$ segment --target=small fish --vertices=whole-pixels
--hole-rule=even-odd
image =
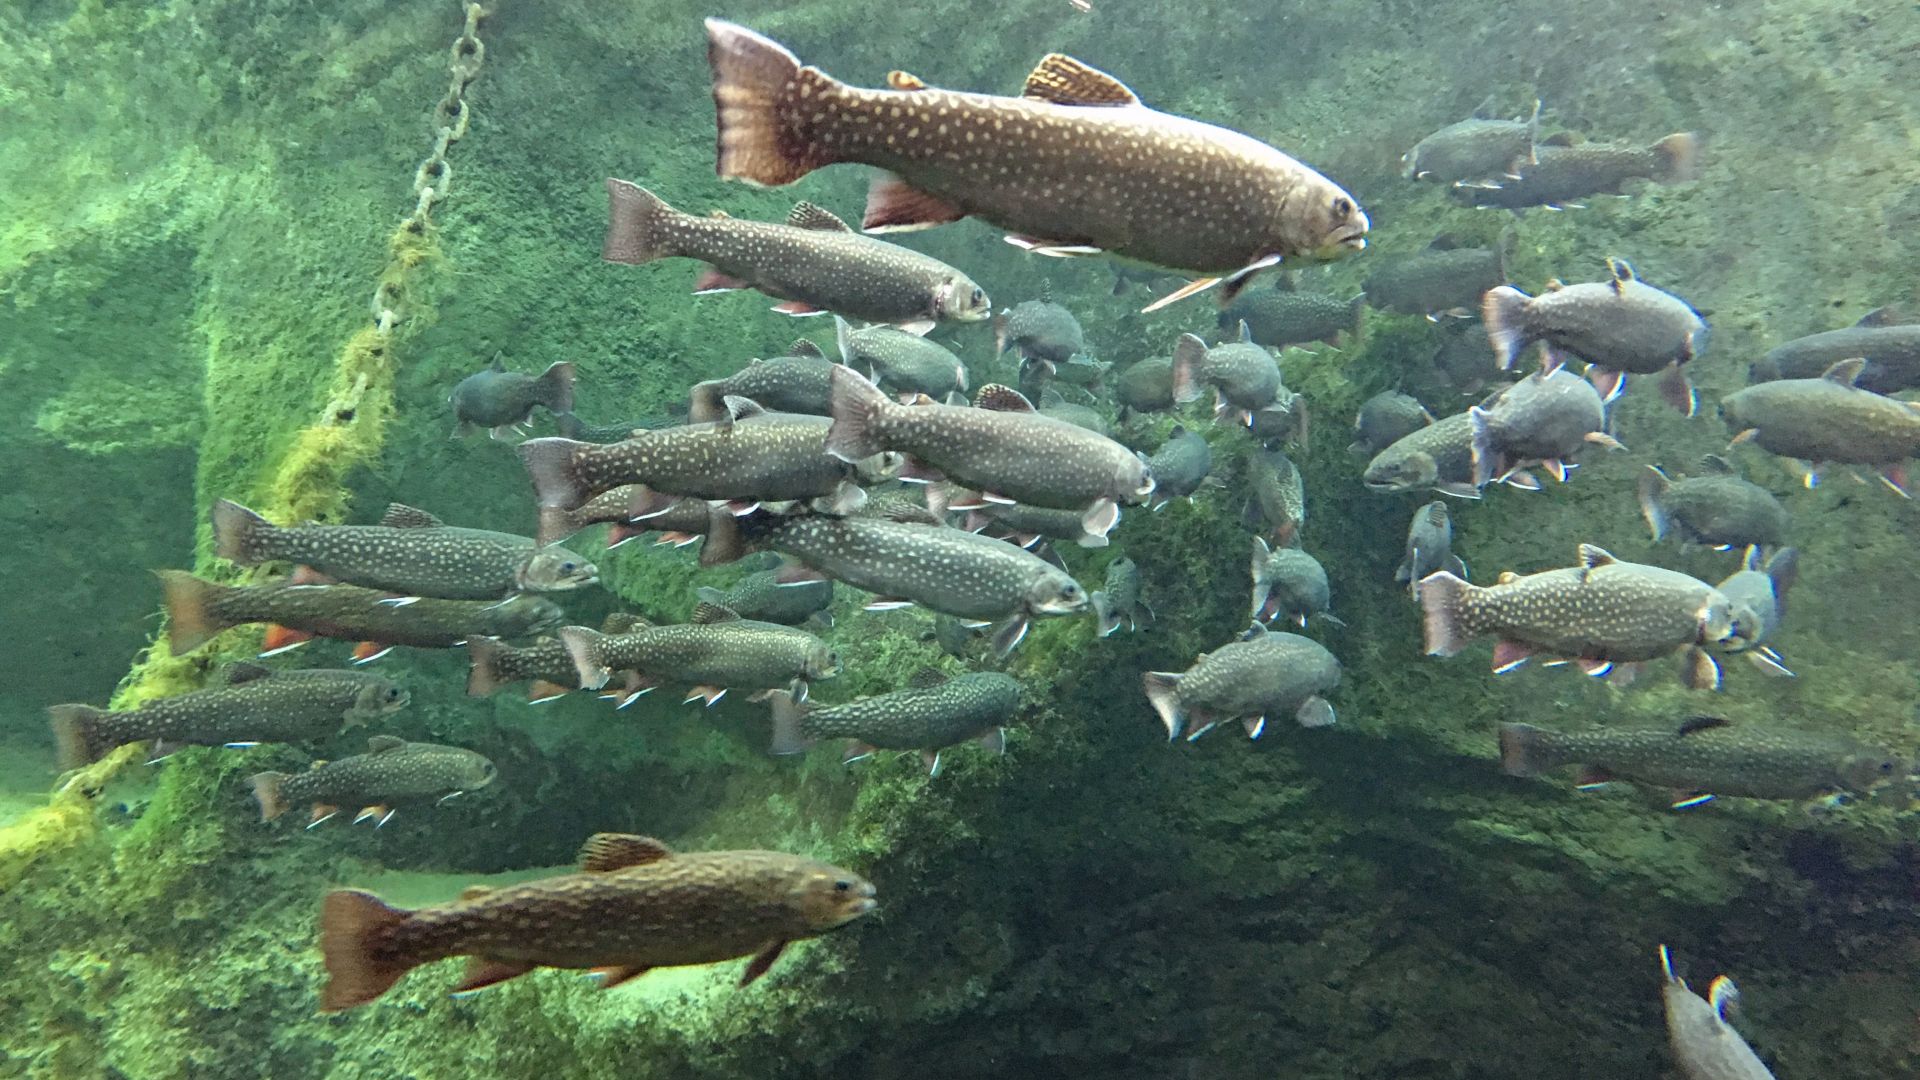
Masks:
[[[1078,319],[1065,307],[1044,298],[1022,302],[994,317],[996,355],[1004,355],[1009,348],[1015,349],[1021,359],[1044,362],[1050,370],[1066,364],[1085,350],[1084,331]]]
[[[1726,644],[1735,634],[1730,600],[1709,584],[1676,571],[1618,560],[1597,546],[1581,544],[1578,566],[1524,575],[1504,575],[1494,586],[1474,586],[1444,570],[1421,580],[1420,599],[1424,611],[1426,653],[1451,657],[1481,634],[1497,634],[1492,670],[1499,675],[1516,669],[1535,656],[1572,662],[1587,674],[1629,679],[1640,663],[1679,651],[1684,653],[1683,681],[1693,689],[1719,689],[1720,667],[1702,647]]]
[[[263,656],[284,651],[318,636],[358,642],[354,659],[369,662],[398,645],[427,648],[452,648],[479,634],[515,639],[552,630],[564,621],[564,611],[546,598],[522,592],[502,601],[419,599],[400,604],[387,592],[342,584],[311,585],[288,582],[235,587],[202,579],[183,570],[156,571],[164,586],[170,649],[176,657],[196,649],[226,628],[252,623],[270,624],[262,644]]]
[[[973,215],[1011,232],[1010,242],[1041,255],[1099,254],[1208,275],[1152,305],[1155,309],[1225,281],[1223,304],[1259,270],[1296,257],[1331,259],[1363,248],[1369,221],[1351,196],[1315,171],[1272,147],[1240,133],[1149,109],[1120,80],[1070,57],[1052,53],[1029,75],[1021,97],[1002,97],[936,89],[901,71],[889,76],[889,89],[854,88],[808,66],[776,42],[736,24],[706,20],[717,114],[719,175],[769,186],[786,184],[830,163],[864,163],[886,171],[873,180],[862,225],[870,231],[923,228]]]
[[[516,429],[527,422],[536,406],[542,406],[555,415],[570,415],[573,403],[574,364],[565,361],[553,363],[538,376],[507,370],[497,357],[488,368],[468,376],[455,386],[448,400],[457,422],[455,438],[467,436],[481,429],[489,429],[492,439],[503,439],[517,434]]]
[[[1449,510],[1444,502],[1435,500],[1416,511],[1410,524],[1406,545],[1406,555],[1395,572],[1395,581],[1406,583],[1416,603],[1420,600],[1420,582],[1433,573],[1444,571],[1464,581],[1469,577],[1465,564],[1451,552],[1452,530]]]
[[[969,532],[987,534],[1031,550],[1043,540],[1065,540],[1087,548],[1108,547],[1109,536],[1088,531],[1084,514],[1075,511],[1031,506],[1018,503],[987,503],[966,512],[961,527]],[[944,505],[936,492],[928,492],[935,505]]]
[[[1091,392],[1099,389],[1113,366],[1111,362],[1095,360],[1083,354],[1071,357],[1067,362],[1056,365],[1055,374],[1062,383]]]
[[[1715,454],[1703,458],[1704,474],[1673,480],[1655,465],[1646,465],[1640,480],[1638,498],[1653,541],[1658,542],[1673,534],[1684,544],[1695,544],[1725,549],[1751,546],[1774,547],[1784,542],[1789,522],[1787,512],[1771,492],[1738,476],[1731,464]]]
[[[1144,458],[1108,437],[1036,413],[1028,401],[1003,385],[983,386],[972,408],[938,404],[898,405],[850,368],[835,371],[833,421],[825,440],[826,452],[844,461],[856,461],[886,452],[908,455],[921,478],[935,471],[950,487],[966,491],[948,500],[950,508],[961,509],[984,502],[1011,501],[1062,509],[1079,509],[1086,515],[1088,531],[1103,536],[1119,519],[1119,504],[1142,504],[1153,491],[1153,481]]]
[[[742,618],[791,626],[810,625],[832,626],[832,618],[827,612],[834,598],[833,583],[829,580],[781,583],[779,570],[764,570],[748,574],[726,590],[703,586],[695,590],[700,601],[737,612]]]
[[[1671,134],[1646,147],[1591,143],[1575,145],[1560,135],[1536,144],[1534,162],[1517,170],[1517,179],[1504,179],[1496,185],[1457,186],[1452,193],[1460,201],[1470,206],[1516,210],[1539,206],[1557,209],[1578,208],[1580,199],[1599,194],[1623,194],[1623,185],[1632,180],[1647,180],[1664,185],[1694,180],[1699,146],[1698,136],[1685,132]]]
[[[1492,117],[1493,101],[1489,98],[1468,118],[1448,125],[1423,138],[1401,158],[1408,179],[1455,184],[1512,176],[1535,162],[1535,142],[1538,135],[1541,102],[1536,99],[1531,117],[1523,120],[1502,120]]]
[[[1150,413],[1171,411],[1174,407],[1172,371],[1172,359],[1163,357],[1141,360],[1127,367],[1115,381],[1114,395],[1119,407],[1119,419],[1124,422],[1131,413]]]
[[[408,705],[409,693],[389,679],[363,672],[326,669],[275,671],[250,662],[235,662],[223,671],[219,685],[156,700],[127,711],[108,711],[80,703],[50,706],[49,713],[62,770],[79,768],[128,743],[156,741],[155,758],[184,745],[216,746],[308,741],[327,738],[347,726],[369,723]]]
[[[1276,397],[1274,405],[1252,412],[1248,422],[1248,431],[1257,442],[1270,446],[1287,442],[1304,448],[1308,440],[1309,412],[1306,397],[1283,387]]]
[[[1802,337],[1777,346],[1750,367],[1750,378],[1753,383],[1778,379],[1816,378],[1838,361],[1859,357],[1867,361],[1855,385],[1865,390],[1888,395],[1920,386],[1920,325],[1890,308],[1880,308],[1866,314],[1853,326]]]
[[[1184,333],[1174,345],[1172,363],[1172,391],[1175,402],[1184,404],[1198,399],[1206,386],[1215,390],[1215,420],[1231,417],[1243,425],[1250,424],[1252,413],[1274,405],[1284,388],[1278,364],[1268,349],[1252,341],[1243,322],[1238,340],[1209,348],[1199,336]]]
[[[1363,284],[1367,305],[1382,310],[1434,318],[1444,315],[1462,317],[1478,313],[1484,293],[1508,281],[1507,263],[1516,234],[1509,228],[1494,248],[1461,247],[1451,236],[1441,235],[1419,252],[1382,261]]]
[[[1431,413],[1415,398],[1397,391],[1382,391],[1362,404],[1354,423],[1355,439],[1348,452],[1372,457],[1401,439],[1435,422]]]
[[[1289,633],[1269,631],[1256,623],[1243,638],[1201,656],[1186,673],[1148,672],[1142,677],[1147,697],[1173,740],[1184,732],[1192,742],[1222,721],[1240,720],[1250,739],[1262,735],[1269,716],[1291,716],[1301,727],[1325,727],[1335,723],[1334,710],[1324,696],[1340,683],[1340,665],[1330,652],[1313,640]]]
[[[1670,1046],[1685,1080],[1774,1080],[1774,1076],[1731,1024],[1729,1014],[1740,993],[1730,977],[1723,975],[1712,980],[1706,997],[1697,996],[1674,971],[1670,953],[1664,944],[1658,951],[1664,982],[1662,993]]]
[[[833,706],[813,706],[778,691],[771,696],[772,754],[802,753],[819,739],[840,738],[848,739],[843,759],[847,764],[883,750],[918,751],[932,776],[939,773],[943,749],[972,740],[992,754],[1005,753],[1005,728],[1020,705],[1020,684],[1010,676],[995,672],[975,672],[952,678],[928,668],[912,678],[907,689]]]
[[[1716,586],[1730,600],[1736,640],[1732,650],[1744,654],[1764,674],[1789,677],[1794,674],[1768,642],[1786,614],[1786,594],[1797,579],[1798,551],[1791,547],[1779,549],[1763,561],[1759,547],[1749,547],[1744,554],[1742,568]]]
[[[836,315],[836,338],[842,362],[851,367],[865,369],[876,384],[908,401],[921,395],[943,402],[950,393],[964,392],[968,385],[968,372],[963,363],[949,350],[933,341],[886,326],[875,326],[857,330]],[[829,380],[826,413],[831,412],[831,388]]]
[[[790,942],[827,933],[875,910],[874,887],[850,871],[802,857],[767,851],[676,853],[655,838],[602,832],[588,839],[581,856],[581,871],[495,888],[471,887],[455,900],[417,910],[396,909],[365,890],[337,890],[326,895],[320,919],[320,945],[328,977],[321,999],[322,1012],[336,1012],[374,1001],[412,968],[454,955],[471,957],[458,992],[478,990],[543,967],[593,969],[608,989],[655,968],[711,963],[752,955],[741,984],[765,974]]]
[[[343,806],[361,806],[353,821],[369,820],[382,827],[396,814],[397,804],[446,800],[490,785],[498,774],[495,765],[488,758],[467,749],[430,743],[413,743],[383,734],[370,738],[367,753],[318,764],[304,774],[261,772],[248,778],[264,823],[279,818],[291,804],[311,807],[310,828],[335,816]]]
[[[1311,555],[1294,548],[1271,549],[1263,539],[1255,537],[1252,542],[1251,581],[1251,618],[1263,625],[1281,617],[1304,628],[1310,615],[1340,625],[1345,624],[1330,613],[1330,586],[1325,570]]]
[[[1253,446],[1246,454],[1248,480],[1251,492],[1243,517],[1250,526],[1269,535],[1274,545],[1281,547],[1298,547],[1307,512],[1302,477],[1290,459],[1280,450]]]
[[[1191,498],[1209,477],[1212,464],[1211,449],[1205,438],[1181,425],[1176,425],[1161,446],[1149,460],[1149,470],[1156,481],[1151,506],[1156,511],[1177,498]]]
[[[826,416],[829,410],[831,363],[812,342],[802,338],[786,356],[752,360],[745,367],[726,378],[702,381],[691,388],[688,421],[692,423],[720,422],[729,418],[725,398],[744,397],[770,412]],[[566,437],[591,442],[603,441],[585,438],[562,431]],[[636,428],[629,429],[615,442],[635,436]]]
[[[944,653],[965,661],[971,657],[975,631],[964,621],[951,615],[937,614],[933,620],[933,637]]]
[[[1503,770],[1513,776],[1536,776],[1568,764],[1582,764],[1581,785],[1595,785],[1617,779],[1673,791],[1677,808],[1698,803],[1701,795],[1802,800],[1838,790],[1864,795],[1879,783],[1895,780],[1907,773],[1903,760],[1842,735],[1769,730],[1762,725],[1735,724],[1718,717],[1694,716],[1674,727],[1606,728],[1577,732],[1556,732],[1521,723],[1505,723],[1499,728]]]
[[[1505,284],[1489,291],[1483,299],[1482,318],[1502,370],[1507,369],[1532,342],[1543,342],[1542,370],[1552,372],[1570,356],[1589,363],[1588,376],[1605,401],[1611,402],[1624,388],[1626,374],[1658,374],[1662,399],[1689,418],[1695,413],[1698,399],[1682,367],[1705,351],[1709,329],[1696,311],[1682,299],[1638,281],[1631,267],[1621,259],[1609,259],[1610,280],[1559,287],[1534,298]]]
[[[752,289],[781,301],[773,310],[796,317],[830,313],[924,333],[941,321],[980,321],[992,311],[988,296],[969,277],[943,262],[910,249],[857,234],[835,216],[808,202],[797,203],[784,223],[748,221],[724,216],[700,217],[678,211],[647,190],[624,180],[608,179],[611,218],[602,253],[606,261],[634,265],[672,257],[691,257],[709,265],[694,285],[695,294]]]
[[[492,637],[477,635],[467,641],[470,665],[467,692],[470,697],[489,697],[508,683],[529,680],[528,704],[538,704],[557,699],[580,687],[577,668],[563,641],[553,637],[543,637],[526,646],[516,647]],[[601,631],[607,634],[626,633],[650,624],[645,618],[631,613],[614,612],[602,622]]]
[[[1479,394],[1489,384],[1499,379],[1502,370],[1482,323],[1477,318],[1456,323],[1444,331],[1442,343],[1434,352],[1431,361],[1435,374],[1462,394]]]
[[[1504,388],[1469,410],[1475,485],[1482,487],[1494,480],[1536,490],[1540,482],[1524,469],[1535,464],[1543,465],[1556,480],[1564,482],[1571,467],[1569,459],[1592,444],[1618,450],[1624,448],[1606,432],[1606,409],[1599,392],[1589,383],[1562,368],[1549,372],[1542,370]]]
[[[323,525],[275,526],[257,513],[228,499],[215,501],[211,513],[216,555],[245,567],[284,560],[309,569],[302,582],[329,580],[408,596],[460,600],[497,599],[524,591],[549,592],[576,589],[598,581],[596,565],[574,552],[555,545],[540,546],[531,538],[488,530],[452,527],[423,510],[392,503],[378,525]]]
[[[1223,335],[1237,335],[1256,344],[1275,349],[1316,342],[1338,347],[1345,341],[1343,335],[1359,336],[1364,326],[1366,298],[1364,293],[1345,299],[1324,294],[1295,291],[1283,276],[1272,289],[1246,290],[1218,314],[1218,325]]]
[[[1721,399],[1721,416],[1736,433],[1734,444],[1750,441],[1767,451],[1806,462],[1806,486],[1815,487],[1828,464],[1864,465],[1876,470],[1890,489],[1903,497],[1909,496],[1905,460],[1920,452],[1920,405],[1871,393],[1854,386],[1865,361],[1855,358],[1837,363],[1818,379],[1787,379],[1750,385]]]
[[[685,624],[638,626],[621,634],[606,634],[585,627],[565,626],[557,632],[575,663],[580,687],[594,690],[606,685],[614,671],[627,671],[626,700],[668,681],[693,685],[685,701],[700,699],[710,707],[730,690],[765,691],[786,688],[804,699],[809,682],[835,678],[841,667],[838,653],[816,636],[798,628],[744,619],[729,609],[702,602]]]
[[[1109,637],[1125,623],[1130,631],[1137,630],[1140,623],[1154,619],[1154,613],[1142,598],[1142,580],[1138,566],[1130,559],[1123,556],[1109,563],[1103,589],[1095,591],[1090,598],[1099,622],[1099,635]]]
[[[1375,455],[1365,468],[1363,481],[1370,490],[1387,493],[1400,493],[1430,488],[1445,494],[1466,498],[1479,498],[1479,487],[1475,482],[1471,415],[1463,412],[1442,418],[1403,437]]]
[[[660,512],[635,522],[631,515],[636,500],[646,502],[651,497],[644,485],[627,484],[608,489],[575,508],[539,507],[540,533],[545,536],[563,539],[593,524],[608,523],[607,547],[611,549],[650,532],[657,533],[656,546],[687,546],[704,535],[709,521],[709,506],[702,500],[683,499],[673,503]]]

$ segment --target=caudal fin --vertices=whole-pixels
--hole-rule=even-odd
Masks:
[[[770,752],[776,755],[782,755],[802,753],[812,745],[813,741],[805,736],[801,729],[801,725],[811,708],[805,703],[796,701],[791,693],[783,690],[770,692],[768,699],[771,707],[772,733]]]
[[[1203,340],[1192,334],[1183,334],[1177,341],[1172,353],[1172,395],[1176,403],[1187,403],[1198,399],[1202,392],[1197,371],[1206,358],[1207,348]]]
[[[287,809],[282,794],[282,786],[288,778],[288,774],[269,771],[255,774],[248,779],[260,811],[262,822],[269,822],[278,818]]]
[[[1097,616],[1099,637],[1107,637],[1116,632],[1123,620],[1122,612],[1114,605],[1111,597],[1104,590],[1098,590],[1091,594],[1091,602]]]
[[[1462,602],[1476,587],[1448,572],[1439,571],[1420,580],[1418,593],[1424,616],[1425,650],[1428,655],[1450,656],[1461,650],[1474,635],[1461,613]]]
[[[231,500],[219,499],[213,505],[210,515],[217,557],[242,565],[253,565],[272,558],[271,553],[261,550],[262,542],[274,526],[256,512]]]
[[[506,680],[499,669],[500,660],[508,648],[497,638],[475,634],[467,639],[470,662],[470,669],[466,693],[471,697],[486,697],[496,692]]]
[[[1484,488],[1499,469],[1501,456],[1493,441],[1490,425],[1490,412],[1478,406],[1472,406],[1469,411],[1469,417],[1471,438],[1470,445],[1472,469],[1472,482],[1475,488]]]
[[[1670,519],[1662,501],[1672,483],[1657,466],[1649,464],[1645,468],[1640,479],[1638,489],[1638,500],[1653,541],[1658,542],[1664,538],[1670,526]]]
[[[603,243],[603,259],[610,262],[636,265],[679,254],[674,238],[674,221],[683,215],[650,191],[628,181],[610,178],[606,182],[610,203],[609,225]]]
[[[538,506],[568,510],[577,509],[590,497],[585,485],[579,478],[574,462],[576,452],[588,448],[589,444],[556,436],[529,440],[520,444],[517,451],[534,485]],[[543,544],[555,542],[557,538],[542,536],[539,541]]]
[[[97,760],[108,747],[100,729],[101,723],[109,714],[104,710],[82,704],[63,704],[49,707],[50,722],[57,746],[59,767],[63,770],[80,768]]]
[[[1143,686],[1150,703],[1168,731],[1169,741],[1179,736],[1184,724],[1184,716],[1178,693],[1178,687],[1183,677],[1181,673],[1159,672],[1145,672],[1143,676]]]
[[[1546,754],[1545,738],[1549,733],[1535,726],[1523,723],[1502,723],[1498,735],[1503,771],[1510,775],[1528,777],[1537,776],[1561,763]]]
[[[175,655],[183,655],[197,648],[226,628],[210,610],[210,604],[228,587],[200,579],[188,572],[177,570],[154,571],[162,582],[168,618],[168,637],[170,650]]]
[[[413,912],[388,905],[371,893],[359,890],[335,890],[324,898],[320,920],[320,944],[328,979],[322,993],[321,1012],[336,1012],[371,1002],[386,992],[414,963],[392,955],[387,941],[394,929],[403,924]]]
[[[859,462],[885,451],[875,424],[893,406],[884,393],[853,369],[844,365],[835,365],[830,372],[830,406],[832,421],[825,442],[825,451],[847,462]]]
[[[803,68],[795,55],[777,42],[736,24],[713,18],[706,19],[718,134],[717,175],[765,186],[788,184],[832,160],[803,137],[805,115],[795,115],[800,104],[807,101],[809,111],[818,106],[820,99],[840,85],[817,69]]]
[[[1777,616],[1784,617],[1786,610],[1786,599],[1788,591],[1797,581],[1797,575],[1799,554],[1796,548],[1786,547],[1775,552],[1766,562],[1764,571],[1772,582],[1774,591]]]
[[[575,368],[573,362],[562,361],[551,364],[539,378],[539,400],[553,414],[570,414],[573,406],[573,385],[575,377]]]
[[[709,380],[695,384],[689,392],[688,423],[709,423],[727,419],[730,415],[724,403],[724,380]]]
[[[1485,328],[1499,368],[1505,370],[1510,369],[1514,361],[1530,342],[1525,326],[1525,315],[1531,296],[1511,286],[1503,285],[1490,290],[1483,296],[1481,307],[1482,321]]]
[[[1650,147],[1657,161],[1653,179],[1663,183],[1678,183],[1693,180],[1697,174],[1699,139],[1694,133],[1680,132],[1666,136]]]

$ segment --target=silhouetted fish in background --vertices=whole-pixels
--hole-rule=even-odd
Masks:
[[[454,437],[461,437],[486,428],[495,440],[507,437],[528,420],[536,406],[542,406],[557,417],[571,414],[573,400],[574,364],[565,361],[553,363],[538,376],[508,370],[497,357],[488,368],[467,377],[457,384],[448,399],[457,421]]]

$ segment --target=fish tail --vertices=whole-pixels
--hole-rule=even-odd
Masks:
[[[830,374],[831,395],[830,402],[832,422],[825,441],[825,451],[847,462],[858,462],[883,452],[885,448],[876,430],[876,423],[892,405],[887,395],[847,365],[835,365]]]
[[[1501,723],[1498,735],[1503,771],[1509,775],[1526,777],[1537,776],[1563,763],[1552,753],[1548,741],[1549,731],[1524,723]]]
[[[637,265],[681,254],[675,233],[675,224],[682,214],[650,191],[628,181],[610,178],[606,182],[609,199],[609,223],[603,242],[602,256],[605,261],[629,265]]]
[[[500,669],[500,661],[508,649],[498,638],[474,634],[467,639],[470,663],[470,668],[466,691],[470,697],[487,697],[496,692],[506,680]]]
[[[717,172],[721,178],[740,179],[760,186],[778,186],[790,183],[833,160],[803,136],[805,116],[796,115],[796,107],[803,98],[817,104],[823,93],[838,89],[841,84],[814,68],[803,68],[797,57],[779,43],[736,24],[712,18],[706,20],[717,126]]]
[[[1511,286],[1502,285],[1488,291],[1482,298],[1482,318],[1500,370],[1510,369],[1518,355],[1532,342],[1525,326],[1525,316],[1531,296]]]
[[[575,366],[570,360],[552,363],[539,377],[540,401],[553,414],[570,414],[573,406],[573,387],[575,376]]]
[[[1178,696],[1178,687],[1183,677],[1181,673],[1159,672],[1145,672],[1143,676],[1143,685],[1150,703],[1167,729],[1169,741],[1175,738],[1180,734],[1184,721],[1183,711]]]
[[[1772,582],[1776,601],[1776,612],[1783,617],[1786,610],[1786,597],[1788,590],[1796,583],[1799,553],[1796,548],[1786,547],[1775,552],[1766,562],[1764,571]]]
[[[806,737],[801,729],[801,723],[812,709],[808,704],[796,701],[791,693],[783,690],[775,690],[767,696],[771,707],[772,732],[770,753],[778,755],[803,753],[814,741]]]
[[[1670,518],[1662,503],[1671,483],[1662,471],[1654,465],[1648,464],[1640,477],[1638,489],[1638,501],[1654,542],[1663,540],[1670,526]]]
[[[1104,591],[1095,591],[1090,598],[1098,620],[1098,632],[1101,637],[1108,637],[1117,630],[1122,620],[1122,614],[1115,605],[1111,597]]]
[[[1264,539],[1257,536],[1252,539],[1251,578],[1251,607],[1250,618],[1259,620],[1271,593],[1272,577],[1270,566],[1271,549]]]
[[[726,419],[729,415],[724,403],[723,381],[719,380],[708,380],[696,384],[690,389],[688,423],[709,423]]]
[[[1476,587],[1447,571],[1439,571],[1420,580],[1418,593],[1424,616],[1425,650],[1428,655],[1450,656],[1461,650],[1474,635],[1461,610],[1462,602]]]
[[[722,565],[736,561],[745,555],[747,549],[745,539],[737,517],[723,507],[710,510],[708,527],[697,562],[703,567]]]
[[[1201,392],[1198,376],[1198,368],[1205,358],[1207,349],[1204,341],[1196,335],[1184,334],[1177,340],[1172,357],[1172,396],[1177,403],[1186,403],[1199,399]]]
[[[571,536],[583,527],[576,512],[558,507],[544,506],[538,508],[538,536],[542,544],[556,543]]]
[[[216,549],[215,556],[242,565],[253,565],[271,558],[273,554],[263,549],[263,543],[274,526],[258,513],[236,502],[219,498],[214,503],[210,514]]]
[[[168,618],[168,637],[170,650],[175,655],[183,655],[199,647],[226,627],[210,609],[211,604],[229,587],[199,579],[187,571],[173,570],[154,571],[162,582]]]
[[[248,780],[260,810],[262,823],[276,820],[287,808],[282,793],[282,786],[289,777],[284,773],[269,771],[252,775]]]
[[[1490,426],[1490,412],[1478,406],[1472,406],[1469,411],[1471,438],[1471,456],[1474,487],[1483,488],[1492,478],[1500,462],[1500,454],[1494,443]]]
[[[49,707],[50,724],[57,744],[59,766],[63,770],[77,769],[97,760],[105,748],[101,724],[110,715],[104,710],[82,704],[63,704]]]
[[[589,495],[575,468],[575,456],[577,451],[587,448],[590,444],[557,437],[545,437],[526,441],[518,446],[517,451],[533,482],[539,506],[569,510],[576,509],[588,499]],[[544,535],[539,538],[543,545],[555,539]]]
[[[606,635],[585,627],[570,626],[559,629],[558,634],[576,668],[580,689],[597,689],[605,685],[611,675],[611,670],[604,665],[599,645]]]
[[[577,440],[582,438],[587,429],[587,425],[569,410],[556,411],[554,417],[556,430],[564,437]]]
[[[1355,339],[1355,345],[1364,333],[1366,310],[1366,295],[1364,291],[1357,294],[1348,301],[1348,312],[1350,320],[1347,328]]]
[[[1656,165],[1653,179],[1663,183],[1678,183],[1690,181],[1696,177],[1699,146],[1699,136],[1689,132],[1678,132],[1669,135],[1654,143],[1650,149],[1654,156]]]
[[[414,961],[393,956],[389,940],[394,930],[406,922],[413,912],[390,906],[368,891],[346,889],[330,892],[324,899],[320,920],[320,943],[328,978],[322,993],[321,1012],[336,1012],[371,1002],[386,992],[399,977],[417,965]]]

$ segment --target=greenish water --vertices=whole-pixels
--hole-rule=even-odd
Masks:
[[[0,1076],[1375,1077],[1684,1076],[1666,1048],[1655,947],[1669,945],[1696,989],[1726,971],[1744,991],[1738,1026],[1778,1077],[1914,1075],[1915,822],[1905,777],[1851,801],[1729,798],[1674,812],[1668,790],[1504,775],[1496,741],[1500,723],[1602,732],[1725,715],[1735,730],[1845,736],[1912,758],[1917,691],[1913,504],[1839,469],[1809,490],[1792,461],[1730,439],[1717,407],[1771,348],[1888,306],[1914,312],[1917,16],[1907,2],[1731,4],[1650,15],[1631,5],[1341,3],[1204,7],[1044,0],[964,9],[819,3],[727,9],[502,1],[475,29],[485,46],[440,201],[409,231],[464,13],[459,4],[193,0],[142,6],[36,0],[0,10],[0,460],[1,610],[13,644],[0,686]],[[1427,656],[1420,613],[1394,578],[1411,514],[1435,496],[1368,491],[1346,429],[1365,400],[1398,388],[1443,418],[1483,399],[1434,373],[1449,327],[1375,307],[1361,333],[1278,357],[1313,424],[1287,451],[1305,482],[1303,548],[1326,568],[1334,616],[1304,629],[1340,662],[1333,727],[1303,730],[1276,712],[1257,741],[1235,724],[1171,745],[1141,686],[1145,671],[1182,672],[1247,629],[1246,428],[1210,421],[1210,400],[1120,422],[1111,375],[1091,400],[1116,440],[1151,455],[1179,422],[1205,436],[1223,483],[1155,512],[1127,506],[1107,548],[1054,547],[1088,592],[1120,555],[1135,561],[1154,620],[1102,639],[1090,614],[1040,619],[1008,659],[943,653],[927,610],[863,611],[867,594],[839,587],[828,633],[842,671],[812,689],[827,704],[903,689],[922,668],[1007,671],[1025,688],[1004,757],[955,746],[932,779],[915,754],[769,756],[769,708],[738,691],[702,710],[674,682],[618,712],[589,693],[531,706],[514,690],[468,698],[465,650],[402,649],[372,665],[411,692],[406,709],[333,737],[245,749],[190,747],[154,766],[136,749],[74,779],[58,772],[45,708],[68,701],[123,707],[200,688],[260,645],[248,628],[180,658],[165,649],[157,568],[240,578],[214,551],[208,508],[227,497],[282,521],[375,522],[390,501],[422,507],[457,525],[531,533],[535,506],[512,440],[452,439],[451,388],[498,357],[515,372],[575,364],[575,412],[590,425],[672,416],[691,387],[809,337],[834,354],[829,320],[786,318],[754,291],[692,297],[692,262],[603,263],[607,176],[633,179],[688,212],[776,222],[801,198],[857,221],[869,170],[842,164],[773,190],[717,180],[703,15],[738,20],[857,86],[904,68],[933,86],[1010,95],[1043,53],[1067,52],[1124,80],[1150,107],[1247,132],[1309,164],[1366,208],[1367,249],[1296,273],[1295,288],[1344,302],[1383,266],[1441,236],[1489,248],[1512,228],[1505,279],[1524,291],[1603,279],[1612,256],[1705,315],[1712,344],[1686,365],[1703,407],[1686,419],[1638,375],[1608,415],[1623,451],[1586,450],[1568,482],[1450,501],[1455,547],[1476,582],[1572,565],[1581,543],[1717,583],[1738,555],[1650,540],[1634,495],[1646,464],[1693,476],[1702,454],[1723,453],[1785,506],[1801,569],[1775,644],[1797,677],[1769,678],[1727,653],[1723,691],[1685,690],[1664,657],[1626,689],[1537,663],[1496,678],[1483,641],[1452,657]],[[681,852],[765,848],[827,860],[874,883],[880,910],[786,954],[764,980],[736,989],[742,961],[658,971],[606,993],[573,971],[540,971],[458,1000],[455,964],[428,965],[367,1006],[322,1016],[318,905],[330,888],[368,888],[408,908],[563,871],[594,832],[652,834]],[[1402,174],[1401,154],[1491,96],[1503,118],[1545,101],[1541,132],[1634,146],[1697,132],[1697,178],[1581,200],[1581,209],[1476,210]],[[1028,255],[975,219],[891,239],[964,270],[1002,309],[1046,295],[1078,317],[1088,354],[1123,371],[1217,327],[1212,293],[1146,315],[1147,290],[1116,291],[1108,262]],[[373,733],[485,753],[499,780],[444,804],[405,805],[386,826],[259,821],[247,777],[364,752]],[[601,566],[599,586],[557,596],[582,626],[620,609],[675,623],[748,572],[640,540],[604,554],[598,526],[568,542]],[[1021,376],[983,321],[937,328],[978,386]],[[344,668],[351,643],[318,640],[274,665]]]

